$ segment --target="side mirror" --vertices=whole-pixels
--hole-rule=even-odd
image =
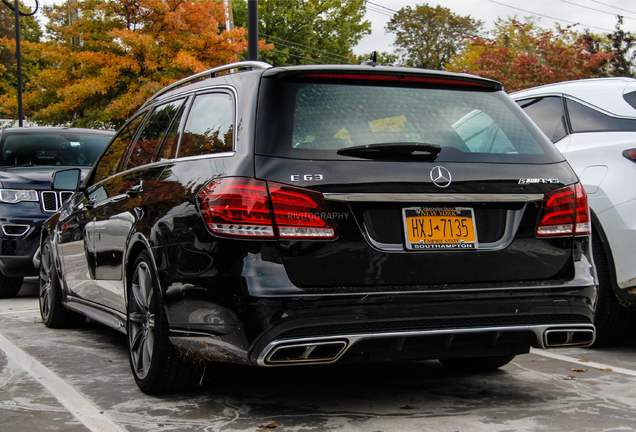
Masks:
[[[57,171],[54,173],[51,181],[51,185],[53,190],[70,190],[74,191],[79,187],[81,176],[81,170],[74,168],[65,170]]]

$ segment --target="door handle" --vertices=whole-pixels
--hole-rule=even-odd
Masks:
[[[130,197],[136,197],[142,190],[143,192],[143,180],[140,180],[139,182],[131,186],[127,192],[125,193]]]

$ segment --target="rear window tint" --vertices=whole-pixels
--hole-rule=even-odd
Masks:
[[[567,107],[573,133],[582,132],[624,131],[636,131],[636,120],[632,119],[619,118],[610,116],[594,109],[569,99],[566,99]]]
[[[502,92],[392,86],[371,86],[323,83],[300,83],[264,78],[259,102],[257,152],[261,154],[307,159],[350,159],[336,153],[338,149],[371,144],[392,143],[428,143],[443,146],[437,161],[503,161],[508,162],[553,161],[555,157],[548,142],[537,130],[533,132],[528,129],[529,122],[514,113],[521,110]]]
[[[519,101],[517,102],[546,135],[551,141],[556,143],[567,135],[565,119],[561,97],[555,96],[550,96]]]

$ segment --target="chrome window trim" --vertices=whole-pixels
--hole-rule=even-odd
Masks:
[[[179,156],[184,130],[190,115],[192,108],[197,97],[209,94],[216,94],[214,93],[226,94],[230,93],[233,99],[234,111],[234,122],[233,126],[234,130],[233,135],[232,148],[231,152],[212,153],[215,154],[220,154],[235,153],[237,146],[237,130],[239,106],[239,101],[238,92],[235,87],[225,84],[222,84],[200,89],[188,95],[190,99],[183,114],[184,118],[183,117],[184,122],[180,124],[179,129],[179,142],[178,142],[175,156],[175,160],[190,160],[190,158],[209,155],[203,155],[189,156],[181,158]]]

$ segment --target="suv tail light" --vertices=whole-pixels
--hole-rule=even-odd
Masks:
[[[288,239],[335,239],[336,232],[331,215],[321,193],[291,186],[245,178],[224,178],[210,182],[198,195],[199,207],[207,227],[212,233],[228,237],[271,239],[275,238]]]
[[[623,151],[623,156],[633,162],[636,162],[636,149],[631,149]]]
[[[541,237],[590,234],[591,230],[590,214],[586,194],[581,184],[577,183],[545,194],[536,230],[536,234]]]

